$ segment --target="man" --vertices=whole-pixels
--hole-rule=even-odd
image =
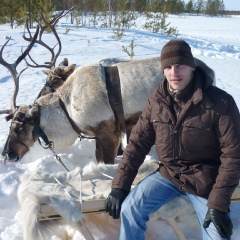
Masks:
[[[143,240],[146,229],[146,223],[149,219],[149,215],[171,200],[182,195],[187,195],[191,201],[198,216],[202,231],[203,239],[213,240],[230,239],[232,232],[232,223],[229,216],[229,207],[232,193],[239,182],[240,174],[240,118],[239,111],[232,96],[212,85],[214,80],[208,78],[204,71],[195,65],[190,46],[184,40],[171,40],[162,49],[160,59],[165,78],[150,96],[146,105],[137,123],[133,129],[127,146],[112,183],[112,190],[106,202],[106,210],[114,219],[119,217],[121,208],[121,221],[120,240]],[[130,192],[130,188],[140,166],[153,145],[155,143],[160,163],[158,170],[143,180]]]

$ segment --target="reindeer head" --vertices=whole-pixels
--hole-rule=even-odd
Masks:
[[[39,107],[35,104],[32,106],[21,106],[17,109],[13,115],[13,119],[11,125],[9,135],[4,147],[2,154],[6,160],[13,161],[19,161],[34,143],[39,135],[39,128],[40,120]]]
[[[49,70],[43,70],[44,73],[48,75],[47,78],[46,82],[39,95],[40,96],[46,95],[47,94],[51,92],[55,92],[57,88],[59,88],[66,80],[72,73],[75,69],[76,68],[76,64],[72,64],[69,66],[61,65],[61,64],[57,67],[53,67]]]
[[[16,99],[19,89],[19,78],[21,74],[26,68],[19,73],[17,71],[18,64],[24,59],[28,67],[42,67],[50,69],[54,71],[49,76],[49,80],[51,79],[53,87],[56,88],[62,84],[61,82],[57,84],[54,82],[55,76],[59,79],[65,80],[72,73],[76,66],[75,64],[68,67],[64,71],[60,70],[53,70],[57,59],[61,51],[62,45],[59,37],[56,31],[56,25],[60,18],[64,16],[75,7],[71,7],[67,12],[63,10],[48,22],[41,11],[42,24],[36,20],[38,23],[34,36],[32,36],[27,19],[26,23],[26,27],[29,37],[25,36],[25,32],[24,30],[23,38],[30,43],[26,50],[20,55],[14,63],[10,64],[3,59],[3,51],[10,39],[4,44],[0,50],[0,64],[7,68],[10,72],[13,78],[15,85],[11,105],[11,109],[4,110],[0,110],[0,114],[9,114],[6,118],[7,121],[13,118],[10,130],[10,132],[3,151],[2,154],[7,159],[11,161],[18,161],[26,153],[36,140],[39,134],[39,129],[40,117],[38,107],[35,103],[32,107],[26,106],[16,107]],[[34,44],[38,44],[46,48],[51,54],[51,58],[49,62],[45,62],[45,64],[37,64],[31,56],[30,51]],[[42,35],[47,28],[51,29],[58,43],[53,47],[48,46],[46,43],[42,41]],[[68,60],[64,59],[60,66],[68,66]],[[54,49],[58,44],[58,50],[56,54]],[[31,60],[32,64],[27,61],[27,57]]]

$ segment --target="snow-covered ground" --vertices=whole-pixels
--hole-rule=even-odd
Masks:
[[[167,20],[173,27],[177,27],[180,35],[178,37],[183,39],[189,43],[192,49],[194,56],[203,61],[215,70],[217,86],[225,90],[233,96],[238,106],[240,107],[240,85],[238,84],[240,73],[240,16],[222,18],[201,16],[176,16],[170,15]],[[85,27],[76,29],[73,25],[69,24],[69,20],[65,18],[60,21],[57,30],[61,39],[63,48],[57,64],[61,62],[64,57],[68,58],[70,64],[75,62],[78,66],[88,63],[97,62],[102,59],[116,57],[129,59],[128,55],[122,51],[122,45],[128,48],[132,39],[136,45],[134,49],[135,55],[134,59],[140,59],[158,56],[162,47],[171,38],[157,34],[151,33],[141,28],[145,22],[143,18],[138,19],[135,29],[127,30],[120,41],[116,41],[113,37],[112,29]],[[55,172],[64,170],[55,161],[50,151],[42,149],[37,142],[29,153],[18,163],[9,163],[5,165],[0,161],[0,240],[22,240],[21,220],[20,215],[21,210],[18,202],[17,193],[21,175],[26,171],[30,171],[40,165],[44,165],[49,172]],[[78,141],[71,147],[57,151],[69,169],[73,170],[77,165],[83,167],[91,161],[96,162],[94,154],[94,140],[85,140],[80,142]],[[29,68],[21,74],[20,87],[17,99],[17,104],[32,104],[45,81],[45,76],[40,69]],[[4,60],[12,64],[21,52],[22,47],[26,48],[27,44],[22,38],[23,28],[10,29],[7,25],[0,25],[0,47],[4,44],[7,37],[12,37],[3,53]],[[0,64],[1,73],[0,78],[0,109],[9,109],[13,88],[13,83],[10,73]],[[149,225],[149,232],[155,233],[147,239],[164,239],[173,240],[177,238],[164,221],[157,221]],[[201,240],[196,220],[191,219],[179,224],[189,239]],[[234,234],[231,240],[238,240],[240,235],[240,203],[234,203],[231,208],[234,225]],[[10,124],[4,120],[4,115],[0,115],[0,151],[2,152],[8,133]],[[49,54],[40,47],[36,46],[32,49],[32,56],[42,63],[50,59]],[[111,236],[103,233],[96,235],[101,239],[117,239],[117,231]],[[51,34],[46,34],[43,38],[51,44],[55,40]],[[18,71],[24,68],[24,62],[18,66]],[[149,158],[157,158],[153,150]],[[70,28],[70,32],[66,34],[66,28]],[[97,228],[93,231],[97,232]]]

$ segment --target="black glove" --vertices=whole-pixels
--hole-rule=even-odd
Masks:
[[[109,212],[109,215],[113,217],[113,219],[118,219],[120,216],[121,206],[123,202],[129,193],[129,192],[122,189],[112,189],[112,190],[109,195],[105,202],[105,208],[106,212]]]
[[[233,225],[231,220],[229,217],[227,212],[223,212],[218,210],[213,209],[209,209],[204,220],[203,226],[204,228],[208,228],[211,222],[213,223],[219,234],[222,238],[226,238],[230,240],[230,238],[232,234]]]

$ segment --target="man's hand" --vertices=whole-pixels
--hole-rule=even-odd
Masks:
[[[226,238],[229,240],[232,234],[232,231],[233,227],[232,222],[228,215],[228,213],[213,209],[209,209],[206,215],[203,225],[204,228],[208,228],[211,222],[213,223],[219,234],[222,238]]]
[[[121,206],[123,202],[129,193],[129,192],[122,189],[112,189],[112,190],[105,202],[105,208],[106,212],[109,212],[109,215],[113,217],[113,219],[118,219],[120,216]]]

